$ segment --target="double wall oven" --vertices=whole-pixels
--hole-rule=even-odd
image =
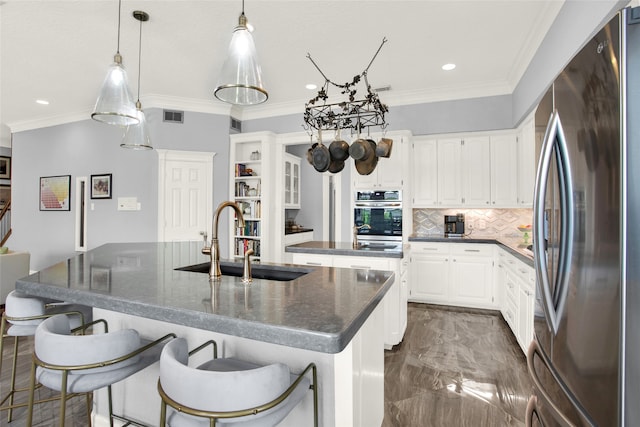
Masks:
[[[354,205],[354,225],[357,229],[358,241],[371,244],[390,244],[394,243],[401,244],[402,240],[402,192],[399,190],[384,191],[380,190],[373,190],[369,191],[361,190],[355,192]]]

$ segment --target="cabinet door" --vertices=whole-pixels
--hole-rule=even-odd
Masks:
[[[430,303],[447,303],[449,299],[449,260],[448,255],[431,255],[417,254],[411,256],[411,265],[410,269],[411,279],[410,300]]]
[[[438,171],[437,140],[423,140],[413,142],[412,163],[413,170],[412,175],[413,207],[432,207],[438,203]]]
[[[471,138],[464,138],[462,149],[462,191],[463,205],[471,207],[488,207],[491,196],[491,168],[490,139],[487,137],[473,137]]]
[[[289,160],[284,160],[284,199],[285,207],[291,204],[292,200],[292,185],[291,187],[292,182],[291,177],[292,179],[292,162]]]
[[[377,187],[384,189],[397,189],[402,188],[403,182],[403,173],[406,169],[406,165],[404,159],[404,150],[405,142],[403,138],[396,138],[393,143],[390,157],[387,158],[383,157],[378,159],[378,163],[376,168],[377,176]]]
[[[536,167],[535,140],[535,125],[533,120],[529,120],[521,127],[518,137],[517,151],[518,165],[518,205],[521,207],[531,207],[533,204],[533,196],[534,192]]]
[[[329,255],[314,254],[300,253],[292,253],[292,261],[294,264],[314,266],[324,266],[329,267],[333,266],[333,258]]]
[[[300,207],[300,199],[299,195],[300,187],[300,163],[301,162],[297,161],[292,164],[292,205],[297,206],[295,207]]]
[[[438,204],[448,206],[462,206],[461,165],[461,139],[457,138],[447,139],[438,140],[437,150],[438,164]]]
[[[452,260],[451,266],[452,286],[452,299],[458,304],[464,304],[473,307],[489,307],[493,305],[492,290],[492,259],[487,257],[467,256],[456,255]]]
[[[515,135],[500,135],[491,137],[491,203],[492,207],[517,207],[518,190],[517,167],[517,147],[516,136]]]

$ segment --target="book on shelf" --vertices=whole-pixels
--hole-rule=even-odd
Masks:
[[[235,246],[235,256],[243,256],[246,251],[252,248],[254,252],[253,255],[255,257],[260,257],[260,241],[256,240],[246,239],[236,239]]]

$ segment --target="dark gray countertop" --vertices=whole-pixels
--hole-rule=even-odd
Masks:
[[[381,271],[367,271],[340,268],[285,266],[290,269],[309,273],[290,281],[280,281],[255,279],[251,285],[245,287],[240,277],[224,276],[221,281],[211,284],[207,274],[175,270],[175,268],[207,262],[208,258],[200,253],[202,244],[198,242],[174,243],[121,243],[107,244],[54,265],[17,281],[16,288],[29,294],[73,302],[114,311],[276,344],[327,353],[338,353],[345,348],[394,282],[393,272]],[[254,270],[259,267],[278,268],[275,264],[254,264]]]
[[[403,247],[402,243],[391,243],[391,247],[379,247],[370,245],[366,246],[362,245],[356,249],[348,242],[312,241],[286,246],[285,252],[296,253],[322,254],[329,255],[356,256],[395,258],[403,258]]]
[[[411,242],[432,242],[455,243],[481,243],[496,244],[503,248],[531,267],[535,266],[532,254],[527,249],[521,238],[516,238],[500,237],[496,238],[486,237],[473,238],[469,237],[455,238],[447,238],[442,236],[428,235],[412,235],[407,239]]]
[[[309,232],[313,232],[313,229],[311,228],[304,228],[300,227],[296,228],[285,227],[285,235],[295,234]]]

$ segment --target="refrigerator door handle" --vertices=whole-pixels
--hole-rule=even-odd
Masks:
[[[573,191],[568,156],[567,146],[558,111],[554,110],[550,118],[546,130],[536,177],[533,218],[534,222],[534,230],[533,249],[535,266],[539,291],[542,298],[542,305],[547,325],[554,335],[558,332],[560,320],[564,310],[568,288],[569,270],[569,264],[571,257],[574,228],[572,212],[573,204]],[[545,199],[547,191],[547,179],[554,153],[556,158],[558,180],[560,189],[561,233],[559,244],[559,260],[557,270],[556,295],[552,296],[550,278],[547,272],[548,268],[548,263],[545,251],[546,234],[548,230],[545,219]]]
[[[530,399],[527,406],[526,419],[527,427],[529,427],[534,412],[537,416],[538,397],[539,397],[552,413],[553,417],[561,427],[576,427],[557,406],[551,397],[547,394],[537,373],[534,366],[534,358],[536,354],[548,370],[549,368],[545,359],[541,354],[536,340],[533,340],[529,347],[527,355],[527,365],[528,371],[536,389],[538,396],[533,396]],[[541,421],[539,417],[537,418]]]
[[[544,427],[544,424],[538,414],[538,409],[537,396],[532,395],[529,400],[527,404],[525,416],[525,427],[534,427],[533,421],[535,416],[538,421],[538,424]]]

